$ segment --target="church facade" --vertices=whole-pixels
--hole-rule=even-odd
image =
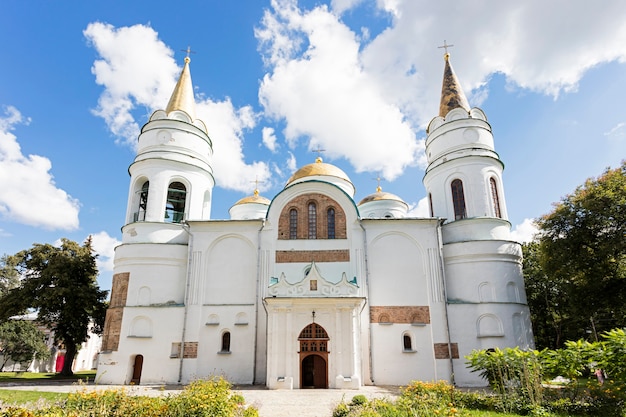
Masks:
[[[154,112],[139,135],[137,156],[130,167],[130,189],[122,242],[116,249],[113,285],[96,379],[102,384],[142,384],[187,383],[193,379],[221,375],[235,384],[263,384],[272,389],[321,388],[358,388],[364,385],[404,385],[413,380],[448,380],[460,386],[484,385],[484,381],[466,368],[464,356],[476,349],[519,346],[528,349],[534,346],[523,281],[521,245],[511,239],[502,178],[503,165],[494,149],[494,139],[485,115],[479,108],[470,108],[446,55],[440,110],[428,127],[426,145],[428,164],[423,181],[430,202],[430,218],[408,217],[408,206],[400,197],[380,190],[356,202],[354,185],[342,170],[319,159],[296,170],[283,189],[270,200],[256,193],[233,204],[228,221],[211,219],[213,191],[212,144],[203,121],[197,120],[188,58],[166,109]]]

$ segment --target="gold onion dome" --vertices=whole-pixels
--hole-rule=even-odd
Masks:
[[[259,190],[255,189],[253,194],[254,195],[245,197],[239,200],[234,204],[235,206],[239,205],[256,203],[257,204],[269,205],[271,202],[270,200],[264,197],[259,195]]]
[[[325,163],[322,160],[319,156],[314,163],[306,165],[295,172],[288,180],[286,186],[287,186],[296,181],[303,178],[313,176],[324,176],[335,177],[352,183],[346,173],[339,168],[331,164]]]
[[[360,206],[366,203],[374,201],[388,200],[397,201],[403,203],[405,203],[401,198],[394,194],[382,191],[382,187],[378,186],[376,192],[365,197],[356,205]]]

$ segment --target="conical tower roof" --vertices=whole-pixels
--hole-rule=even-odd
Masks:
[[[450,54],[446,52],[444,55],[445,65],[439,113],[439,116],[444,117],[448,114],[448,112],[456,108],[462,108],[469,112],[470,110],[470,106],[450,63]]]
[[[185,57],[183,69],[166,108],[166,113],[168,114],[173,111],[177,110],[185,112],[192,120],[196,120],[195,103],[193,89],[189,66],[190,61],[190,57]]]

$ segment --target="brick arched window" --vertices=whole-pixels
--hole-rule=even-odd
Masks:
[[[317,239],[317,208],[315,202],[310,202],[308,205],[308,239]]]
[[[297,229],[298,217],[298,213],[296,209],[291,209],[289,213],[289,239],[297,239]]]
[[[463,219],[466,218],[466,211],[464,194],[462,181],[459,179],[454,179],[451,184],[451,188],[454,210],[455,220]]]
[[[331,207],[327,211],[327,238],[330,239],[335,239],[335,209]]]

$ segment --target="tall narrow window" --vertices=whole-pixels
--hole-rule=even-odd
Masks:
[[[230,342],[231,336],[230,332],[227,331],[222,334],[222,339],[221,352],[230,352]]]
[[[289,213],[289,238],[292,239],[297,239],[297,231],[298,213],[296,209],[291,209]]]
[[[181,182],[174,182],[169,185],[168,189],[164,220],[171,223],[179,223],[184,219],[186,195],[186,187]]]
[[[498,191],[496,181],[493,177],[491,178],[490,179],[490,185],[491,191],[494,210],[495,216],[499,218],[501,218],[502,217],[501,212]]]
[[[334,208],[329,208],[327,212],[327,223],[328,239],[335,239],[335,212]]]
[[[308,239],[316,239],[317,235],[317,229],[316,225],[317,219],[316,207],[315,203],[312,202],[308,204]]]
[[[432,194],[430,192],[428,196],[429,200],[430,216],[433,217],[434,217],[433,202],[432,198]]]
[[[146,216],[147,204],[149,188],[149,181],[145,181],[139,193],[139,201],[138,210],[135,214],[134,221],[144,221]]]
[[[456,179],[451,182],[451,188],[454,208],[455,220],[462,219],[466,217],[466,212],[465,201],[464,196],[463,185],[462,180]]]

